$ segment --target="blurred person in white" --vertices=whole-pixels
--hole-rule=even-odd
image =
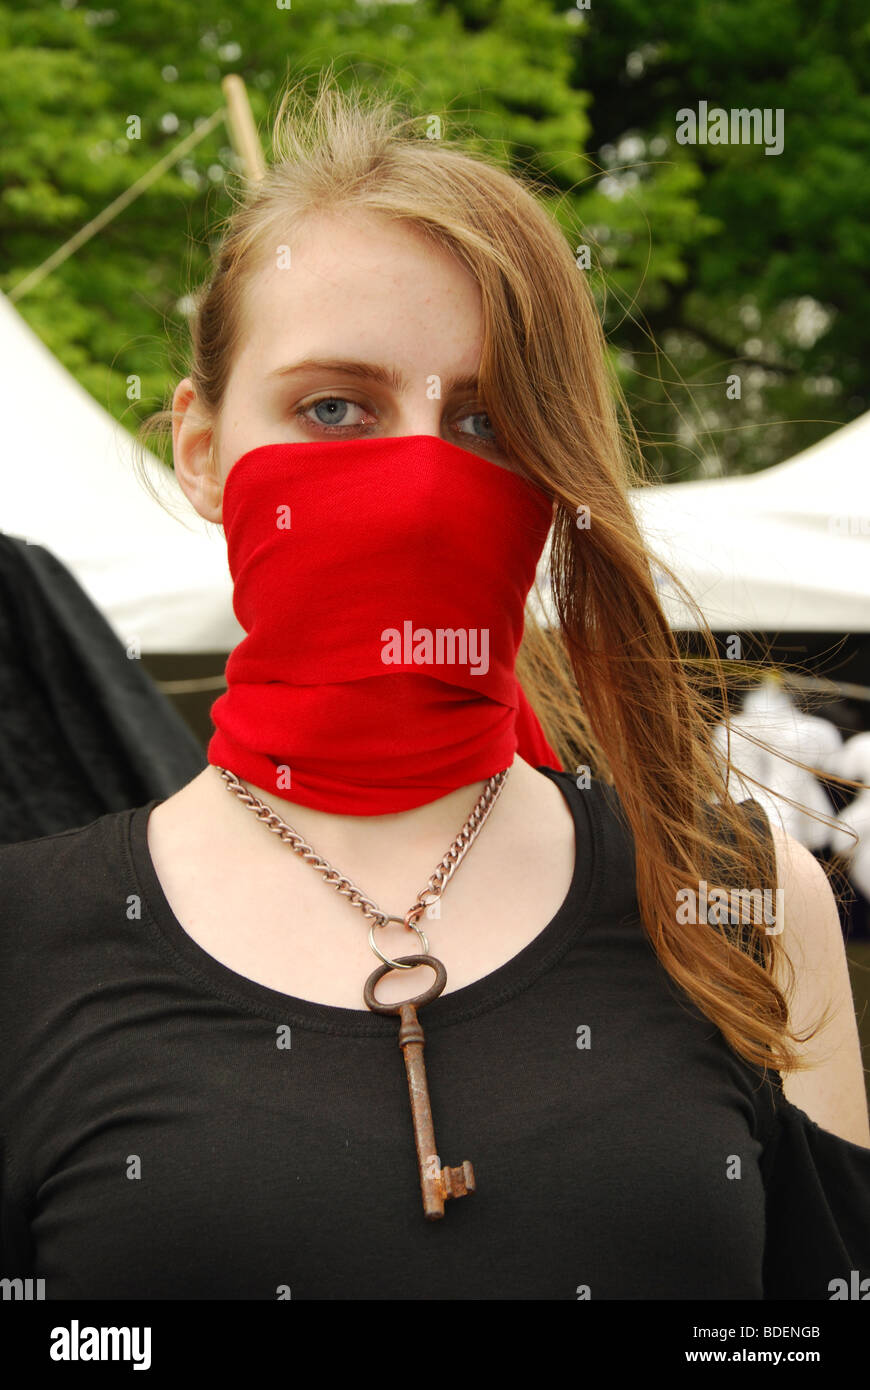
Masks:
[[[866,899],[870,899],[870,731],[853,736],[842,744],[832,764],[831,771],[842,777],[863,783],[863,788],[849,804],[841,810],[837,817],[837,826],[831,831],[830,848],[834,852],[847,858],[849,875],[853,885]],[[850,831],[858,836],[857,845]]]
[[[812,852],[827,849],[833,831],[808,812],[833,817],[835,809],[821,782],[806,768],[794,766],[788,759],[792,757],[832,773],[843,742],[838,729],[828,719],[803,713],[788,694],[778,673],[768,673],[758,688],[745,696],[742,713],[731,719],[730,750],[732,764],[727,793],[734,798],[750,797],[761,805],[774,821]],[[718,724],[713,735],[714,747],[724,760],[727,750],[727,733],[725,723]],[[771,746],[764,749],[752,741],[754,736]],[[766,785],[756,788],[749,778]],[[790,805],[788,798],[807,810]]]

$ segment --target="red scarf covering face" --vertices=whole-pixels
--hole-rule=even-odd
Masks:
[[[248,634],[228,657],[227,690],[213,705],[208,761],[286,800],[337,814],[378,815],[415,808],[509,767],[516,752],[533,766],[561,768],[513,671],[523,631],[525,604],[552,520],[552,503],[539,488],[517,474],[433,435],[264,445],[245,453],[233,466],[224,485],[223,516],[236,617]]]

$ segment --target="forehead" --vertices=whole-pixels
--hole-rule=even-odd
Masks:
[[[399,362],[409,369],[474,371],[479,363],[483,325],[480,291],[472,275],[448,250],[432,242],[420,229],[375,213],[348,210],[340,214],[307,218],[283,237],[261,248],[262,264],[247,286],[243,307],[243,344],[240,351],[240,365],[265,372],[289,360],[289,356],[370,356]]]

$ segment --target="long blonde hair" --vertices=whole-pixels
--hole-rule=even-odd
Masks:
[[[340,89],[328,70],[310,95],[302,82],[285,90],[273,125],[273,157],[262,181],[244,191],[220,239],[210,279],[195,297],[189,373],[202,406],[217,417],[243,329],[241,309],[247,285],[288,236],[288,229],[334,209],[362,209],[394,218],[423,232],[470,271],[481,291],[484,327],[479,386],[490,420],[514,463],[557,501],[550,562],[559,628],[549,631],[529,619],[516,670],[551,743],[568,769],[586,768],[615,787],[635,843],[638,900],[642,923],[664,968],[748,1063],[790,1071],[807,1064],[793,1048],[786,997],[771,975],[774,940],[756,923],[750,925],[749,950],[741,949],[720,922],[688,927],[677,922],[678,893],[701,882],[761,887],[777,881],[773,843],[757,837],[727,792],[730,761],[717,758],[710,739],[713,722],[728,711],[727,683],[711,631],[675,574],[660,567],[696,614],[708,653],[701,661],[680,652],[659,601],[648,555],[629,502],[629,490],[647,482],[636,437],[607,356],[602,325],[584,273],[533,185],[451,140],[429,140],[392,100]],[[143,442],[168,429],[171,411],[151,415],[139,433]],[[715,803],[720,822],[715,834],[705,811]]]

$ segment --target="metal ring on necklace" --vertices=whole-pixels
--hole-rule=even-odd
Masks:
[[[373,923],[369,931],[369,943],[374,954],[385,964],[394,969],[402,970],[416,968],[412,965],[404,964],[393,960],[383,954],[376,945],[374,939],[374,928],[386,926],[390,922],[396,922],[402,925],[407,926],[417,934],[421,944],[423,953],[429,955],[429,948],[427,938],[424,932],[415,925],[408,924],[405,919],[390,915],[385,915],[378,921]]]

